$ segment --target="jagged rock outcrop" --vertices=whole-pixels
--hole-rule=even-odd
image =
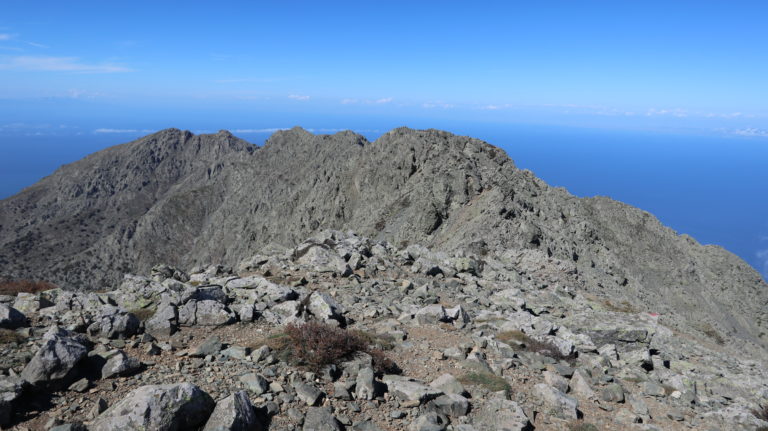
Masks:
[[[352,131],[318,136],[299,128],[277,132],[259,149],[225,132],[198,136],[172,129],[96,153],[57,172],[0,205],[0,268],[5,276],[48,279],[69,288],[113,288],[123,272],[146,272],[160,261],[186,267],[211,261],[235,266],[269,243],[292,247],[319,229],[348,229],[401,246],[416,242],[450,253],[459,250],[481,262],[489,255],[517,265],[526,273],[535,271],[536,262],[550,257],[561,262],[561,269],[576,274],[574,287],[609,300],[613,305],[660,314],[672,328],[695,325],[698,331],[729,342],[765,347],[768,335],[768,287],[759,274],[734,255],[716,246],[704,246],[663,226],[651,214],[604,197],[579,199],[560,188],[551,188],[528,171],[517,169],[503,151],[482,141],[435,130],[395,129],[372,143]],[[328,260],[322,243],[299,250],[307,261],[324,261],[329,271],[341,262]],[[455,263],[450,268],[433,266],[433,270],[457,271]]]

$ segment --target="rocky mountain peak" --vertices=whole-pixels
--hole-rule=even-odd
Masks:
[[[69,289],[108,289],[120,282],[124,272],[144,272],[159,262],[183,266],[214,262],[232,266],[269,244],[291,247],[322,229],[353,230],[367,237],[404,247],[416,243],[438,250],[490,259],[510,259],[534,270],[538,261],[553,261],[574,276],[572,287],[607,300],[667,316],[673,328],[696,326],[699,333],[718,333],[726,340],[762,349],[768,340],[768,287],[758,274],[739,258],[721,248],[704,246],[665,227],[649,213],[606,198],[576,198],[561,188],[552,188],[528,171],[518,170],[504,151],[482,141],[437,130],[393,129],[372,143],[352,131],[319,136],[297,127],[275,133],[261,149],[228,133],[195,135],[175,129],[164,130],[132,142],[107,149],[64,167],[35,186],[0,203],[0,260],[5,277],[47,279]]]

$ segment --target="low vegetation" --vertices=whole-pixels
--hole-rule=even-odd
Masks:
[[[752,409],[752,414],[757,418],[763,421],[764,421],[768,422],[768,404],[765,404],[756,409]]]
[[[49,282],[43,281],[19,280],[6,280],[1,282],[0,283],[0,295],[15,295],[19,293],[36,293],[57,288],[57,286]]]
[[[352,331],[317,322],[308,322],[303,324],[289,324],[284,327],[282,332],[276,333],[267,338],[264,343],[274,350],[281,359],[299,366],[304,366],[314,371],[318,371],[327,366],[333,364],[337,365],[346,360],[352,359],[356,353],[362,352],[372,356],[374,369],[378,372],[385,372],[390,373],[399,371],[396,365],[383,350],[392,348],[392,343],[385,338],[361,331]]]
[[[128,311],[135,315],[140,321],[144,322],[150,319],[154,314],[156,310],[150,307],[151,308],[144,308],[132,309]]]
[[[568,431],[600,431],[594,424],[590,423],[583,422],[582,420],[577,420],[579,421],[571,422],[568,426]]]
[[[570,362],[576,359],[575,354],[563,355],[557,347],[550,343],[532,338],[521,331],[517,330],[511,331],[504,331],[497,334],[496,339],[509,345],[516,348],[546,356],[556,360]]]
[[[472,372],[474,373],[469,373],[462,376],[458,379],[462,384],[469,385],[476,385],[481,386],[492,392],[505,391],[509,393],[511,391],[511,387],[504,378],[485,372]]]
[[[14,343],[19,344],[25,341],[27,339],[17,332],[12,330],[6,329],[0,329],[0,345],[10,344]]]

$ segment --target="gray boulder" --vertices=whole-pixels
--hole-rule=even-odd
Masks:
[[[486,400],[482,405],[481,409],[475,413],[474,422],[478,427],[479,430],[493,430],[516,431],[521,431],[528,428],[529,420],[522,409],[516,402],[506,399],[504,395],[500,394],[494,394],[494,396]]]
[[[443,394],[443,392],[433,387],[429,386],[417,381],[398,376],[386,375],[384,381],[388,387],[388,391],[402,402],[415,405],[422,404]]]
[[[196,386],[189,383],[178,384],[141,386],[129,393],[93,421],[89,427],[90,431],[121,431],[134,430],[175,431],[195,429],[203,425],[208,420],[216,405],[209,395]]]
[[[359,370],[357,376],[355,390],[355,398],[359,400],[372,400],[375,396],[375,389],[374,372],[372,368],[368,367]]]
[[[104,306],[100,316],[96,317],[94,322],[88,328],[88,333],[92,336],[112,339],[117,338],[124,339],[129,337],[138,333],[140,325],[140,321],[135,315],[117,307],[111,306]]]
[[[446,311],[442,305],[437,304],[433,304],[425,307],[421,309],[416,312],[415,317],[416,321],[420,324],[436,324],[442,322],[447,321]]]
[[[101,370],[101,375],[102,379],[110,378],[110,377],[127,375],[133,373],[141,368],[141,363],[138,359],[128,356],[123,350],[115,350],[117,351],[111,352]]]
[[[304,418],[303,431],[339,431],[344,430],[333,414],[330,408],[326,407],[310,407],[307,412]]]
[[[0,376],[0,427],[4,427],[10,424],[14,412],[17,411],[16,401],[21,395],[27,383],[22,378],[7,376]]]
[[[307,308],[309,311],[315,318],[323,320],[333,319],[338,320],[342,320],[340,305],[328,294],[319,292],[311,292]]]
[[[236,319],[234,313],[228,309],[223,303],[212,300],[203,300],[199,301],[191,300],[179,309],[179,323],[183,326],[218,326],[233,323]]]
[[[81,339],[68,331],[58,327],[53,327],[43,336],[43,343],[31,361],[26,365],[21,374],[22,378],[33,385],[50,389],[55,389],[67,385],[76,373],[76,367],[81,360],[86,357],[88,349]]]
[[[257,396],[262,394],[268,391],[269,387],[269,382],[262,376],[254,373],[251,373],[240,376],[239,381],[245,385],[246,389],[252,393]]]
[[[256,415],[254,408],[245,391],[239,391],[217,402],[214,410],[205,425],[202,431],[254,431],[263,429]]]
[[[543,383],[535,384],[534,391],[534,395],[543,403],[544,409],[544,414],[565,419],[577,419],[578,400],[568,396],[550,385]]]
[[[175,305],[167,304],[160,307],[150,319],[145,322],[145,331],[154,337],[160,339],[167,339],[177,331],[178,327],[179,313],[177,308]]]
[[[0,328],[10,329],[14,329],[28,325],[27,324],[27,319],[25,315],[16,309],[5,304],[0,303]]]

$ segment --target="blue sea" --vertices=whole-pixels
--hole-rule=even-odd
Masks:
[[[608,196],[651,212],[664,223],[680,233],[687,233],[702,243],[720,245],[741,257],[768,278],[768,138],[731,136],[586,129],[537,125],[460,124],[447,122],[443,124],[406,124],[416,128],[433,127],[482,139],[504,149],[519,167],[529,169],[551,185],[564,187],[577,196]],[[54,171],[60,165],[75,161],[92,152],[137,138],[146,132],[138,130],[134,132],[69,134],[65,131],[57,134],[0,136],[0,198],[6,198]],[[371,140],[399,124],[359,121],[352,125],[322,124],[307,127],[318,133],[331,132],[337,128],[350,128],[359,131]],[[261,144],[271,133],[248,128],[233,133],[255,144]],[[292,127],[280,123],[277,127]]]

